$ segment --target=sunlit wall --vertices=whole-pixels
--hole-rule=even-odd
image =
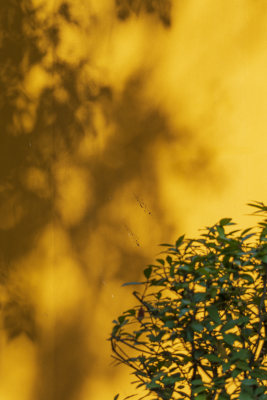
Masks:
[[[1,303],[0,360],[0,398],[7,400],[107,400],[119,392],[126,395],[131,393],[131,379],[126,369],[112,366],[110,345],[107,340],[115,317],[133,302],[130,291],[120,286],[123,282],[140,278],[143,267],[159,253],[158,243],[174,241],[181,233],[197,236],[199,228],[214,223],[221,217],[233,217],[241,224],[254,224],[246,203],[252,200],[266,201],[267,119],[267,2],[251,0],[67,0],[1,0],[0,17],[1,88],[0,179],[0,299]]]

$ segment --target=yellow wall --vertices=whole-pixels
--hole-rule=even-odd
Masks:
[[[7,400],[106,400],[118,393],[131,394],[129,371],[112,367],[108,337],[115,317],[134,302],[129,290],[120,286],[123,282],[140,278],[143,267],[157,255],[159,243],[174,241],[179,234],[196,235],[199,228],[214,223],[221,217],[234,217],[240,224],[255,224],[245,204],[251,200],[266,201],[267,111],[267,2],[251,0],[173,0],[170,26],[167,19],[168,9],[159,9],[149,14],[141,7],[139,15],[132,11],[125,20],[117,18],[114,0],[35,0],[19,1],[1,3],[2,22],[0,41],[3,64],[0,75],[2,89],[0,151],[0,220],[1,262],[0,287],[1,315],[0,346],[0,398]]]

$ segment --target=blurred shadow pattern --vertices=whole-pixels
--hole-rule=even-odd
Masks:
[[[140,15],[140,13],[144,12],[152,14],[155,13],[159,18],[162,23],[165,27],[169,27],[171,24],[171,0],[116,0],[117,12],[117,16],[122,20],[129,18],[133,14]]]
[[[45,5],[36,6],[30,1],[13,0],[9,1],[1,0],[1,39],[0,44],[1,62],[0,83],[1,87],[0,186],[0,222],[1,274],[2,323],[7,343],[22,335],[33,341],[36,351],[36,378],[32,385],[32,399],[78,400],[85,381],[94,377],[94,360],[102,358],[95,344],[101,328],[97,324],[97,314],[104,312],[103,318],[110,318],[110,310],[103,311],[99,305],[102,300],[105,281],[121,282],[138,277],[150,254],[146,247],[162,241],[169,236],[173,226],[167,222],[159,200],[158,169],[157,149],[180,142],[193,149],[199,148],[196,161],[207,179],[213,157],[203,153],[193,137],[184,132],[175,132],[170,127],[166,115],[159,109],[146,103],[142,94],[149,73],[145,70],[136,71],[126,83],[120,96],[115,96],[112,86],[98,82],[90,73],[90,54],[70,62],[59,55],[61,43],[69,39],[63,35],[63,27],[70,26],[79,31],[84,29],[72,11],[76,5],[66,2],[59,2],[41,18]],[[61,281],[71,282],[73,278],[68,272],[79,268],[85,285],[80,289],[84,297],[68,312],[58,306],[48,323],[38,307],[45,278],[42,256],[35,258],[44,230],[52,224],[69,239],[66,247],[75,265],[56,281],[52,301],[58,304]],[[112,24],[120,23],[117,19],[126,20],[133,12],[141,18],[147,13],[154,13],[165,27],[171,28],[171,4],[169,0],[124,1],[116,0]],[[194,180],[191,170],[186,169],[184,156],[177,154],[177,173]],[[50,261],[55,269],[61,268],[57,245],[51,232],[51,242],[54,252]],[[143,231],[143,220],[139,213],[145,213],[147,231]],[[109,367],[102,365],[103,379],[109,372]],[[145,244],[139,238],[143,235],[151,236]],[[96,20],[88,14],[88,21],[94,25]],[[38,284],[32,277],[39,274]],[[62,291],[62,299],[69,290]],[[67,282],[66,288],[73,287]]]

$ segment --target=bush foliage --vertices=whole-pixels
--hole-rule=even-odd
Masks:
[[[132,370],[137,388],[142,388],[142,398],[163,399],[230,400],[235,399],[246,400],[267,399],[267,304],[266,296],[267,258],[267,207],[262,203],[256,202],[249,205],[257,208],[255,213],[261,216],[260,222],[254,227],[243,230],[233,229],[234,224],[230,218],[221,219],[215,226],[206,228],[198,239],[186,239],[183,235],[173,245],[165,244],[162,258],[157,259],[155,264],[147,266],[144,271],[145,280],[141,282],[131,282],[140,290],[132,292],[138,302],[135,307],[126,311],[116,320],[110,338],[113,356],[118,362],[128,365]]]

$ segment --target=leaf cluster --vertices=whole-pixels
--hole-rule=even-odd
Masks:
[[[267,308],[266,290],[267,260],[267,220],[263,218],[255,228],[249,228],[242,231],[233,228],[234,224],[230,218],[224,218],[213,226],[205,229],[198,239],[187,239],[183,236],[179,237],[175,244],[163,244],[164,250],[154,264],[148,265],[144,271],[145,281],[129,283],[141,285],[142,290],[133,292],[138,304],[133,308],[126,311],[115,321],[110,339],[114,358],[120,363],[124,363],[131,368],[136,379],[133,383],[145,390],[145,397],[153,394],[155,399],[235,400],[267,400]],[[264,204],[259,202],[251,204],[259,215],[266,216],[267,208]]]

